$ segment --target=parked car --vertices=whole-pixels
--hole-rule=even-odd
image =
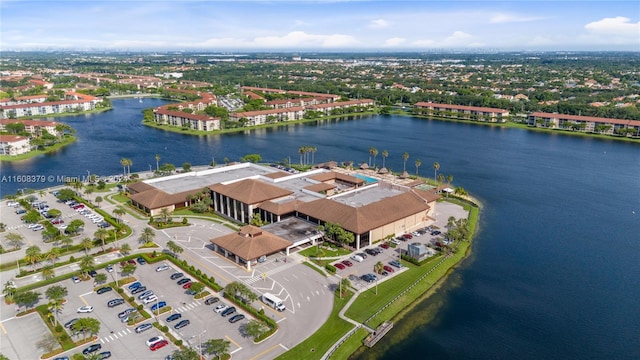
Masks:
[[[146,264],[146,260],[142,257],[141,256],[136,259],[138,263],[138,264],[142,265]]]
[[[383,243],[378,246],[384,249],[388,249],[390,248],[389,244],[385,243]]]
[[[110,351],[105,351],[98,354],[98,359],[101,359],[99,360],[110,358],[112,355]]]
[[[148,304],[157,300],[158,300],[158,297],[155,295],[150,295],[150,296],[146,298],[143,300],[144,304]]]
[[[53,224],[60,224],[64,223],[64,220],[62,219],[57,218],[55,219],[54,219],[50,222]]]
[[[154,351],[159,349],[167,345],[168,343],[168,341],[167,340],[163,340],[158,342],[157,342],[153,344],[149,347],[151,351]]]
[[[12,207],[18,206],[19,204],[18,202],[14,201],[8,201],[7,204],[7,206]]]
[[[93,306],[82,306],[77,309],[77,313],[89,313],[93,312]]]
[[[143,285],[139,282],[135,282],[131,284],[127,287],[130,290],[134,290],[134,289],[139,287]]]
[[[82,353],[85,355],[87,355],[95,352],[101,349],[102,348],[101,344],[93,344],[83,350]]]
[[[355,255],[351,256],[351,259],[357,262],[360,262],[364,261],[364,258],[358,255]]]
[[[121,299],[115,299],[109,300],[107,304],[110,308],[120,305],[124,304],[125,300],[120,298]]]
[[[221,316],[224,317],[229,316],[227,315],[231,315],[235,313],[236,313],[236,308],[232,306],[230,307],[221,312]]]
[[[153,325],[149,323],[145,323],[136,327],[135,330],[136,333],[141,333],[154,327],[153,326]]]
[[[106,271],[110,273],[114,271],[114,269],[112,265],[108,265],[106,268]]]
[[[170,268],[168,265],[164,264],[165,265],[161,265],[156,268],[156,272],[159,272],[167,270]]]
[[[369,249],[369,248],[365,250],[366,253],[372,256],[377,256],[378,254],[378,252],[373,249]]]
[[[175,272],[177,273],[173,273],[170,277],[171,280],[175,280],[180,278],[184,276],[184,274],[179,272]]]
[[[143,292],[147,290],[146,286],[142,286],[138,287],[131,291],[131,294],[137,294]]]
[[[160,336],[154,336],[146,341],[146,345],[149,346],[153,345],[154,344],[163,340],[164,340],[164,337]]]
[[[107,286],[103,287],[102,287],[96,290],[97,294],[103,294],[105,293],[113,290],[112,287]]]
[[[188,282],[184,283],[182,287],[184,288],[182,289],[189,289],[193,284],[193,282]]]
[[[436,236],[441,234],[441,231],[435,230],[431,232],[432,237],[433,236]]]
[[[352,263],[348,260],[345,260],[341,262],[343,264],[348,267],[350,267],[354,264]]]
[[[244,319],[246,317],[242,314],[238,314],[233,316],[228,320],[230,323],[234,323],[236,322]]]
[[[152,290],[148,290],[142,293],[143,294],[138,295],[138,299],[141,300],[143,300],[149,297],[150,296],[154,295],[154,292]]]
[[[385,265],[384,264],[383,269],[389,273],[393,273],[394,271],[395,270],[391,267],[387,265]]]
[[[161,301],[155,304],[151,307],[151,311],[155,311],[160,309],[166,306],[167,305],[165,301]]]
[[[401,236],[405,239],[411,239],[414,237],[410,234],[404,234]]]
[[[367,254],[366,254],[362,252],[360,253],[354,254],[357,255],[363,258],[364,259],[368,258],[367,257]]]
[[[91,270],[87,273],[92,277],[94,277],[98,274],[97,273],[96,271],[92,269],[93,270]]]
[[[169,315],[171,316],[167,317],[166,322],[171,322],[179,319],[183,316],[179,313],[175,313],[177,314]]]
[[[79,318],[76,318],[72,319],[65,323],[64,326],[66,328],[71,328],[75,323],[76,322],[80,319]]]
[[[177,281],[178,286],[179,285],[184,285],[186,283],[191,282],[191,279],[187,278],[184,278]]]
[[[333,265],[335,266],[335,267],[341,270],[344,270],[345,269],[345,265],[344,265],[341,263],[337,263]]]
[[[190,324],[190,321],[188,320],[183,320],[179,322],[173,327],[176,329],[180,329]]]
[[[398,268],[402,268],[403,266],[399,261],[395,260],[392,261],[388,263],[390,264],[390,265],[395,267]]]
[[[204,303],[207,305],[210,305],[220,301],[221,300],[217,297],[210,297],[206,299]]]
[[[73,275],[72,280],[74,283],[79,283],[80,281],[80,280],[78,276],[74,276]]]
[[[219,313],[220,313],[226,309],[227,307],[227,305],[222,303],[223,304],[218,305],[214,308],[214,312]]]
[[[121,319],[128,316],[136,311],[138,311],[134,308],[129,308],[119,313],[118,316]]]
[[[107,228],[111,225],[107,222],[103,221],[99,223],[96,225],[100,228]]]

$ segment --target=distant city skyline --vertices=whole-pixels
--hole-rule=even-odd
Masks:
[[[640,4],[636,1],[508,1],[395,1],[341,0],[287,1],[283,0],[261,1],[116,1],[37,1],[3,0],[0,4],[0,37],[2,50],[136,50],[159,51],[173,50],[196,51],[373,51],[494,50],[503,51],[538,50],[595,51],[599,50],[640,51]]]

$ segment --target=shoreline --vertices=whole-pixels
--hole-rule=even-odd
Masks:
[[[50,154],[60,150],[67,146],[72,144],[77,141],[77,136],[69,136],[71,137],[67,140],[62,141],[49,147],[44,150],[34,150],[27,153],[22,154],[13,156],[0,155],[0,162],[18,162],[23,161],[30,160],[37,156]]]

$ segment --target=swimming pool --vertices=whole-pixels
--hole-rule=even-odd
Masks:
[[[365,180],[366,184],[374,183],[378,181],[378,179],[377,179],[363,175],[355,173],[353,174],[351,174],[355,177]]]

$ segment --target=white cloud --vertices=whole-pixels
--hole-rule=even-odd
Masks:
[[[544,17],[528,16],[524,16],[515,14],[505,13],[499,13],[490,17],[489,22],[492,23],[502,23],[523,22],[527,22],[540,20],[545,19]]]
[[[597,34],[609,35],[624,36],[633,36],[637,38],[640,37],[640,22],[635,23],[631,23],[629,18],[620,16],[613,18],[606,18],[586,24],[585,28],[591,32]]]
[[[389,27],[392,24],[386,20],[382,19],[375,19],[377,20],[373,20],[369,23],[369,27],[371,28],[380,29]]]
[[[387,39],[384,44],[384,46],[389,46],[393,47],[394,46],[398,46],[403,44],[407,41],[406,40],[405,38],[395,37],[393,38]]]
[[[294,31],[282,36],[268,36],[258,37],[251,39],[243,39],[227,37],[228,38],[212,38],[200,43],[189,43],[180,44],[184,47],[215,48],[215,47],[230,48],[337,48],[357,45],[358,43],[351,35],[335,34],[326,35],[316,34],[308,34],[302,31]]]
[[[482,42],[478,41],[477,37],[471,35],[465,32],[461,31],[454,31],[451,35],[447,36],[440,40],[427,39],[423,39],[412,42],[412,45],[420,47],[448,48],[473,47],[479,47],[486,46],[486,44]]]

